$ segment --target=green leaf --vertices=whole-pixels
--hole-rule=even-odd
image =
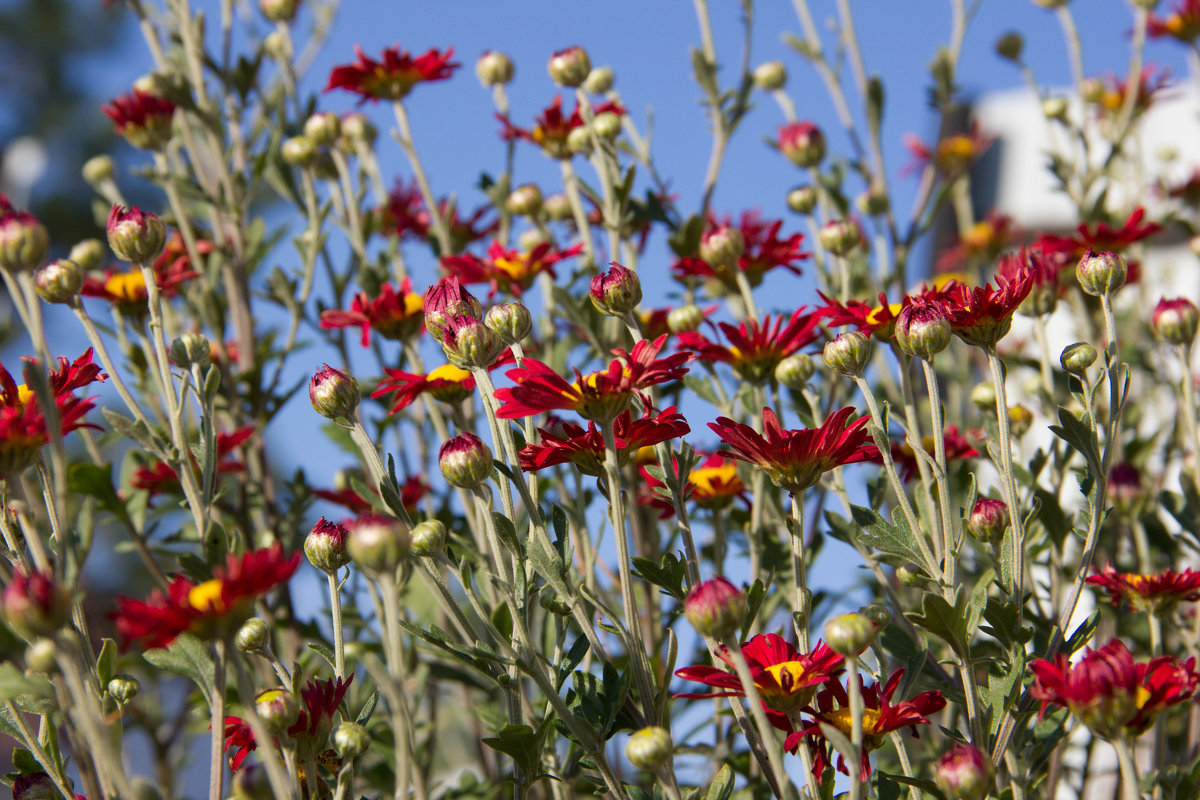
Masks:
[[[695,256],[698,251],[699,244],[706,224],[704,219],[698,215],[691,215],[668,239],[668,243],[675,255],[682,258]]]
[[[516,767],[520,785],[529,787],[540,775],[540,768],[546,737],[551,728],[553,717],[547,717],[536,731],[528,725],[519,725],[507,724],[499,730],[497,736],[483,739],[483,743],[495,750],[511,757]]]
[[[891,774],[880,771],[879,773],[880,778],[895,782],[901,784],[915,787],[920,789],[924,792],[940,800],[945,800],[945,797],[934,782],[926,779],[912,778],[902,775]]]
[[[1089,470],[1094,474],[1099,474],[1101,470],[1101,459],[1099,453],[1094,431],[1065,408],[1059,407],[1058,414],[1060,425],[1049,425],[1050,430],[1074,449],[1083,455],[1088,464]]]
[[[913,563],[924,568],[926,563],[914,534],[898,509],[894,510],[891,524],[873,509],[852,505],[851,510],[852,519],[862,530],[857,538],[861,545],[901,560],[906,563]]]
[[[115,641],[110,638],[103,638],[101,650],[97,658],[96,671],[101,687],[105,687],[115,673],[115,667],[117,655],[117,647]]]
[[[88,463],[75,463],[68,468],[68,485],[72,493],[95,498],[101,507],[122,519],[127,517],[125,505],[114,488],[112,478],[112,463],[101,466]]]
[[[514,524],[507,516],[498,512],[492,512],[492,516],[495,526],[497,535],[502,543],[516,556],[521,559],[525,558],[524,550],[518,538]]]
[[[883,83],[878,75],[873,75],[868,79],[866,97],[866,112],[869,126],[872,131],[879,131],[883,114],[885,96]]]
[[[330,648],[321,642],[309,641],[305,643],[307,647],[320,655],[332,667],[336,667],[336,656]]]
[[[743,631],[748,631],[752,627],[765,599],[766,586],[761,579],[756,579],[746,592],[746,615],[743,627]]]
[[[727,764],[722,764],[716,775],[711,783],[705,796],[705,800],[729,800],[733,793],[735,785],[734,775],[731,767]]]
[[[966,656],[966,640],[967,601],[960,590],[956,596],[956,604],[952,606],[938,594],[926,593],[923,598],[921,614],[909,612],[905,615],[916,625],[947,642],[959,656]]]
[[[14,768],[23,775],[44,772],[42,767],[30,751],[24,748],[13,748],[11,759]]]
[[[633,570],[634,575],[660,588],[667,594],[681,601],[687,596],[683,586],[686,576],[686,562],[674,553],[667,553],[662,556],[661,561],[657,564],[651,559],[636,556],[632,558]]]
[[[374,690],[363,705],[356,718],[356,722],[361,725],[365,725],[369,720],[373,713],[376,707],[379,693],[378,690]]]
[[[694,77],[696,81],[710,99],[715,99],[720,93],[716,78],[716,66],[709,61],[701,50],[697,48],[691,48],[691,57]]]
[[[0,700],[12,701],[17,708],[27,713],[46,714],[57,710],[54,687],[48,679],[40,676],[26,676],[11,662],[5,662],[0,665]]]
[[[1100,615],[1098,608],[1084,622],[1080,624],[1065,642],[1063,646],[1063,652],[1070,656],[1091,641],[1099,625]]]
[[[167,649],[152,649],[145,652],[142,657],[152,665],[190,679],[198,685],[207,700],[211,703],[215,685],[215,667],[205,644],[191,634],[180,634]]]
[[[111,427],[124,437],[130,439],[138,444],[144,449],[155,454],[161,453],[156,436],[140,421],[135,421],[107,407],[102,407],[100,411]]]

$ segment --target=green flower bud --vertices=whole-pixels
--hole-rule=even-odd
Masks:
[[[26,668],[34,672],[45,674],[54,674],[57,670],[57,646],[54,640],[49,638],[37,638],[26,648],[24,656]]]
[[[239,651],[247,653],[257,653],[262,652],[268,647],[270,636],[270,631],[266,622],[259,617],[252,617],[241,626],[235,636],[234,642],[235,646]]]
[[[342,759],[349,761],[366,751],[370,743],[370,737],[366,728],[359,723],[346,721],[340,724],[333,732],[333,742],[335,750]]]
[[[415,556],[422,557],[435,557],[441,553],[447,533],[445,525],[441,521],[434,519],[429,519],[417,524],[410,533],[411,540],[410,547],[410,553]]]
[[[320,153],[316,143],[310,138],[302,135],[289,138],[282,143],[281,150],[281,158],[289,165],[305,168],[314,166],[318,161]]]
[[[485,51],[476,62],[476,74],[481,84],[486,88],[491,88],[509,83],[514,78],[515,70],[513,62],[506,54],[496,51]]]
[[[322,516],[306,537],[303,548],[307,558],[313,566],[329,575],[333,575],[350,561],[346,543],[348,532],[343,525],[328,521]]]
[[[140,682],[133,676],[121,673],[113,676],[109,681],[106,688],[107,693],[122,709],[140,693]]]
[[[1013,32],[1006,32],[996,41],[995,48],[998,55],[1003,58],[1012,61],[1019,64],[1024,44],[1023,38],[1019,33]]]
[[[654,771],[665,767],[672,760],[673,748],[670,732],[663,727],[654,726],[643,728],[630,736],[625,749],[626,755],[631,764],[641,769]]]
[[[74,262],[85,272],[97,269],[105,257],[104,245],[97,239],[91,238],[78,242],[71,250],[68,256],[68,260]]]
[[[275,735],[281,735],[297,721],[300,711],[299,703],[295,696],[292,692],[281,689],[271,689],[258,694],[255,699],[255,707],[258,714],[268,731]]]
[[[592,129],[599,138],[611,140],[615,139],[620,132],[622,124],[620,116],[613,112],[607,111],[599,114],[593,119],[592,125]]]
[[[469,432],[463,432],[443,444],[439,452],[439,467],[443,475],[451,485],[461,488],[473,490],[483,485],[491,475],[495,459],[490,449],[479,437]]]
[[[366,572],[375,575],[392,573],[407,556],[410,548],[410,536],[401,521],[382,515],[369,512],[360,515],[348,524],[347,551],[354,563]]]
[[[555,83],[560,86],[573,88],[581,86],[587,78],[591,71],[591,66],[588,54],[582,47],[572,46],[554,53],[549,60],[547,68],[550,76]]]
[[[1084,292],[1093,296],[1100,296],[1113,293],[1124,285],[1127,275],[1127,265],[1124,257],[1115,252],[1105,251],[1097,253],[1090,251],[1080,261],[1076,268],[1076,276]]]
[[[979,410],[984,411],[994,409],[996,405],[996,393],[994,385],[989,381],[984,381],[975,385],[970,392],[969,398],[972,404]]]
[[[318,413],[330,419],[353,418],[360,402],[361,396],[357,381],[344,373],[325,364],[311,378],[309,384],[309,393],[312,406]]]
[[[120,261],[149,265],[163,251],[166,237],[166,226],[157,215],[141,211],[136,205],[127,209],[119,205],[113,205],[107,223],[107,237],[110,248]]]
[[[588,127],[584,126],[580,126],[572,129],[567,136],[566,145],[569,152],[574,154],[589,155],[593,149],[592,134]]]
[[[603,66],[592,69],[589,73],[583,85],[584,90],[591,94],[603,94],[609,91],[612,87],[614,83],[614,74],[612,69],[607,66]]]
[[[871,620],[876,626],[877,631],[881,631],[890,625],[893,620],[893,614],[886,606],[879,604],[870,604],[859,609],[858,613],[863,616]]]
[[[271,22],[284,23],[292,21],[298,11],[300,0],[259,0],[259,7],[264,16]]]
[[[800,214],[810,214],[816,207],[819,200],[819,194],[817,188],[810,186],[802,186],[791,190],[787,196],[787,205],[794,212]]]
[[[910,304],[906,305],[898,316],[895,327],[895,339],[901,351],[909,355],[929,361],[948,346],[952,336],[951,328],[943,310],[936,304],[915,300]]]
[[[537,184],[525,184],[512,191],[506,199],[506,208],[512,215],[535,217],[542,209],[543,203],[543,196]]]
[[[774,372],[775,379],[782,385],[791,389],[801,390],[805,387],[815,372],[815,365],[812,357],[804,353],[796,353],[781,360],[777,365]]]
[[[532,330],[532,317],[527,307],[518,301],[513,301],[492,306],[484,316],[484,324],[498,336],[506,347],[519,343],[529,336]]]
[[[634,311],[642,299],[642,291],[640,281],[637,274],[614,261],[609,270],[593,277],[590,283],[590,298],[594,307],[603,314],[618,317],[626,317]]]
[[[66,259],[58,259],[36,270],[34,278],[37,293],[45,302],[59,304],[69,304],[79,295],[84,279],[84,270],[76,263]]]
[[[337,114],[327,111],[314,113],[305,121],[303,129],[305,136],[318,146],[325,145],[331,145],[336,142],[341,133],[341,121]]]
[[[553,221],[562,221],[570,219],[573,215],[573,211],[569,199],[564,193],[557,193],[549,196],[544,199],[543,208],[548,218]]]
[[[868,648],[875,638],[878,627],[874,621],[864,615],[857,613],[847,613],[827,621],[824,631],[824,639],[831,649],[846,657],[856,657]]]
[[[839,219],[827,222],[818,232],[818,239],[822,247],[835,255],[844,256],[852,252],[862,241],[862,233],[857,223],[851,219]]]
[[[848,377],[856,377],[861,374],[870,359],[872,347],[869,336],[858,331],[843,332],[825,345],[823,353],[826,364],[836,373]]]
[[[103,183],[112,179],[115,172],[114,160],[109,155],[98,155],[86,161],[82,168],[82,176],[87,183],[93,186]]]
[[[340,122],[341,137],[352,146],[361,145],[369,146],[373,144],[378,134],[376,127],[370,122],[364,114],[357,112],[353,112],[344,116]]]
[[[785,85],[787,80],[787,71],[782,61],[775,60],[761,64],[753,70],[752,76],[756,88],[765,91],[774,91],[782,89]]]
[[[180,368],[188,369],[193,365],[204,367],[211,362],[212,348],[210,341],[205,335],[197,333],[187,333],[173,339],[168,350],[168,357],[171,363]]]
[[[714,268],[735,268],[745,251],[745,239],[741,230],[727,225],[718,225],[705,231],[702,236],[699,246],[699,257]]]
[[[704,311],[694,304],[688,304],[673,309],[668,313],[667,322],[668,330],[675,334],[697,330],[705,319]]]
[[[1088,343],[1078,342],[1065,347],[1060,356],[1060,362],[1065,371],[1078,377],[1083,378],[1088,368],[1094,364],[1098,357],[1098,351]]]

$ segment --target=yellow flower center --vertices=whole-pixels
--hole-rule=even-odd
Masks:
[[[943,274],[935,278],[932,285],[934,290],[939,291],[943,289],[952,282],[957,282],[965,285],[969,283],[967,276],[959,272],[952,272]]]
[[[848,736],[852,734],[853,717],[849,708],[841,708],[824,715],[829,723],[833,725]],[[880,710],[867,708],[863,712],[863,730],[865,735],[869,736],[874,733],[879,722],[880,716]]]
[[[435,369],[426,375],[426,380],[431,381],[438,380],[442,380],[459,383],[464,382],[471,377],[471,373],[451,364],[446,364]]]
[[[522,281],[536,273],[540,262],[531,263],[527,254],[523,254],[512,258],[505,257],[497,258],[493,262],[496,268],[503,272],[516,282]]]
[[[257,696],[256,701],[260,703],[271,703],[284,694],[283,689],[273,689],[262,692]]]
[[[961,237],[963,243],[968,249],[976,251],[984,249],[992,243],[996,235],[995,225],[988,221],[981,221],[970,227]]]
[[[126,302],[130,303],[145,300],[147,296],[145,280],[140,269],[136,269],[115,274],[107,279],[104,286],[106,291],[121,302]]]
[[[688,477],[689,482],[694,486],[700,495],[713,495],[717,493],[717,486],[729,486],[737,480],[736,467],[732,464],[726,464],[721,466],[699,468],[692,471]]]
[[[883,323],[885,319],[885,315],[890,312],[892,317],[898,316],[903,307],[901,303],[896,303],[885,306],[877,306],[867,315],[867,322],[872,325],[879,325]]]
[[[199,584],[192,588],[188,593],[187,599],[190,606],[197,611],[222,613],[226,610],[222,597],[222,581],[214,579]]]
[[[36,393],[25,384],[22,384],[17,387],[17,406],[23,407],[33,400]]]
[[[423,296],[415,294],[406,294],[403,298],[403,313],[405,317],[412,316],[418,314],[423,313]]]
[[[976,155],[974,142],[967,135],[954,135],[938,143],[936,159],[938,167],[946,172],[955,171],[965,166],[968,161]]]

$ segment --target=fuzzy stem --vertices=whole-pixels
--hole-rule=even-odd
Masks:
[[[338,679],[345,677],[345,658],[344,635],[339,583],[335,572],[327,574],[334,641],[335,669],[335,675]]]
[[[1128,739],[1120,737],[1112,740],[1118,759],[1120,770],[1122,790],[1124,800],[1139,800],[1141,796],[1139,787],[1140,781],[1135,758]]]
[[[724,650],[733,665],[743,689],[760,739],[765,748],[774,779],[781,792],[780,798],[790,795],[793,789],[783,764],[783,759],[779,743],[763,709],[762,701],[746,660],[737,641],[726,644]]]
[[[848,694],[852,725],[851,734],[851,742],[853,751],[850,755],[850,800],[860,800],[862,793],[862,767],[864,708],[861,685],[858,673],[858,658],[854,656],[846,656]]]

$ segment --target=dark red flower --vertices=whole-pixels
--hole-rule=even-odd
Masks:
[[[971,287],[964,284],[955,284],[945,295],[944,307],[953,332],[966,343],[987,349],[994,348],[997,342],[1009,333],[1013,314],[1029,294],[1033,286],[1033,273],[1027,263],[1007,276],[996,274],[996,289],[990,283],[980,287]]]
[[[1152,222],[1143,222],[1146,213],[1145,208],[1138,206],[1118,229],[1104,222],[1096,223],[1093,227],[1086,224],[1078,225],[1076,236],[1043,235],[1039,240],[1039,244],[1046,254],[1062,256],[1065,264],[1071,266],[1090,251],[1110,251],[1122,253],[1130,246],[1164,230],[1163,225]]]
[[[1200,36],[1200,0],[1179,0],[1165,18],[1151,12],[1147,20],[1147,35],[1152,38],[1171,37],[1185,43],[1190,43]]]
[[[169,100],[135,89],[131,93],[118,96],[102,107],[103,113],[113,122],[115,132],[124,137],[135,147],[158,150],[170,137],[172,119],[177,106]]]
[[[736,263],[752,287],[760,285],[766,272],[782,267],[796,276],[803,273],[796,263],[810,257],[809,253],[800,250],[804,235],[797,233],[781,239],[779,235],[783,222],[779,220],[768,221],[762,219],[759,211],[753,210],[742,213],[737,229],[744,240],[744,250]],[[725,268],[694,257],[686,257],[678,260],[671,268],[676,279],[692,276],[719,279],[730,291],[738,291],[734,273]],[[733,223],[731,217],[725,217],[722,221],[710,216],[707,231],[731,227]]]
[[[762,414],[765,436],[748,426],[722,416],[708,426],[732,449],[719,451],[723,455],[747,462],[765,471],[775,485],[794,493],[800,493],[816,484],[824,473],[839,466],[869,460],[875,451],[874,445],[867,444],[869,435],[866,425],[868,416],[849,421],[856,409],[845,407],[831,414],[820,427],[809,429],[783,430],[774,411],[764,407]]]
[[[494,240],[488,249],[486,260],[470,254],[444,256],[441,260],[441,264],[448,274],[457,278],[464,284],[488,283],[490,287],[490,296],[502,291],[518,297],[532,285],[534,279],[543,272],[555,278],[554,265],[565,259],[579,254],[584,249],[581,243],[560,251],[552,243],[543,242],[527,252],[516,249],[509,249]]]
[[[372,398],[387,397],[392,404],[388,414],[395,414],[412,403],[422,394],[428,392],[437,400],[453,405],[472,396],[476,383],[470,372],[459,368],[451,364],[446,364],[423,375],[385,368],[385,372],[388,376],[371,395]]]
[[[706,363],[719,362],[729,364],[740,378],[752,383],[761,384],[773,380],[775,368],[781,361],[814,342],[820,336],[820,313],[804,313],[803,307],[789,315],[765,315],[762,320],[748,319],[737,326],[722,322],[716,324],[729,342],[728,346],[717,344],[698,332],[681,333],[678,338],[680,348],[694,351],[699,361]]]
[[[1156,574],[1119,573],[1111,565],[1107,564],[1103,569],[1095,572],[1087,578],[1087,584],[1100,587],[1109,594],[1113,605],[1119,605],[1126,600],[1135,610],[1143,611],[1165,617],[1171,613],[1180,602],[1194,602],[1200,600],[1200,573],[1189,568],[1177,573],[1170,568]]]
[[[954,246],[946,249],[939,255],[936,264],[936,271],[940,273],[954,272],[963,268],[966,264],[976,261],[988,261],[997,257],[1016,237],[1011,218],[990,210],[985,217],[960,234],[958,243]]]
[[[130,317],[139,317],[148,313],[148,294],[144,276],[140,267],[135,265],[128,270],[119,270],[112,267],[105,269],[102,278],[91,275],[85,277],[81,292],[85,296],[103,298],[120,310],[123,315]],[[161,297],[172,298],[178,295],[181,285],[199,276],[186,254],[181,257],[164,249],[163,253],[152,262],[152,268]],[[211,242],[208,247],[200,252],[211,252]]]
[[[430,82],[448,79],[461,64],[450,61],[454,48],[441,52],[434,48],[415,58],[407,51],[401,51],[398,45],[383,50],[382,61],[377,61],[365,55],[360,46],[356,45],[355,50],[358,60],[352,64],[337,66],[331,71],[325,91],[344,89],[360,95],[360,102],[383,100],[398,101],[406,97],[415,85],[421,82]]]
[[[1166,87],[1170,78],[1170,68],[1160,68],[1153,64],[1148,64],[1141,71],[1135,88],[1134,111],[1139,112],[1146,110],[1152,103],[1156,94]],[[1118,79],[1114,74],[1105,77],[1106,86],[1098,98],[1098,105],[1104,113],[1117,114],[1124,105],[1126,96],[1130,90],[1131,81]]]
[[[424,203],[415,181],[406,186],[399,180],[381,210],[382,218],[380,228],[400,238],[428,239],[432,223],[432,219]],[[436,203],[450,233],[452,252],[458,253],[468,245],[482,239],[498,230],[499,222],[497,218],[485,219],[492,207],[484,206],[476,209],[468,219],[460,217],[457,205],[444,198]]]
[[[313,489],[309,491],[313,496],[344,507],[357,515],[371,510],[374,506],[351,487],[347,486],[339,489]],[[400,490],[402,505],[411,513],[415,510],[418,502],[429,492],[431,487],[418,475],[412,475],[407,477],[401,485]]]
[[[538,145],[547,156],[558,159],[569,159],[573,155],[567,144],[567,138],[571,131],[584,125],[584,121],[578,106],[569,117],[564,115],[562,109],[562,99],[561,94],[537,117],[533,128],[525,129],[514,126],[507,116],[497,114],[497,118],[504,125],[501,135],[504,140],[523,139]],[[613,113],[624,116],[625,110],[618,102],[605,102],[592,108],[593,117],[603,113]]]
[[[902,168],[902,174],[913,174],[931,165],[944,177],[952,177],[959,174],[982,155],[991,145],[994,139],[981,133],[977,122],[973,122],[967,133],[954,134],[939,140],[934,148],[930,148],[914,135],[910,134],[905,137],[904,143],[914,158]]]
[[[564,422],[558,430],[539,429],[541,444],[528,444],[517,453],[521,471],[530,472],[569,462],[585,474],[596,476],[602,475],[605,452],[602,432],[593,421],[589,421],[587,430],[573,423]],[[623,465],[629,462],[641,448],[652,446],[671,439],[681,437],[690,432],[690,427],[673,406],[658,413],[647,407],[639,419],[634,419],[628,409],[613,419],[615,444],[619,463]]]
[[[181,492],[179,476],[176,470],[164,461],[155,461],[152,465],[139,467],[131,477],[131,485],[135,488],[148,491],[151,496],[162,493],[177,493]],[[231,453],[247,441],[257,431],[253,425],[248,425],[231,432],[220,432],[216,438],[217,463],[216,468],[217,474],[237,474],[245,471],[245,465],[235,458],[227,458]],[[193,471],[199,474],[200,465],[191,457]]]
[[[337,329],[359,325],[362,330],[362,346],[369,347],[371,330],[375,330],[385,338],[393,340],[404,340],[419,333],[424,323],[423,304],[422,296],[412,292],[410,279],[405,278],[397,290],[389,283],[382,284],[378,297],[372,298],[364,291],[356,295],[349,311],[333,309],[322,311],[319,326],[324,329]]]
[[[957,460],[979,457],[980,453],[960,431],[957,426],[949,425],[943,429],[947,460],[948,464]],[[918,472],[918,457],[911,445],[905,440],[892,440],[891,445],[891,454],[896,465],[901,468],[903,481],[908,481]],[[932,458],[935,451],[935,444],[932,437],[923,437],[922,448]],[[876,450],[869,460],[875,463],[882,463],[882,459]]]
[[[269,548],[248,552],[241,556],[227,555],[225,566],[214,568],[212,579],[197,584],[185,577],[176,577],[164,592],[156,590],[144,601],[122,596],[116,598],[117,610],[112,618],[127,647],[135,643],[150,648],[165,648],[184,632],[203,638],[231,635],[250,614],[255,599],[289,579],[300,564],[301,552],[285,556],[281,545],[277,543]]]
[[[689,353],[677,353],[661,358],[656,358],[666,342],[666,335],[652,341],[640,340],[630,353],[620,348],[612,351],[616,357],[606,369],[593,372],[585,376],[576,368],[576,381],[570,384],[545,364],[535,359],[525,358],[521,367],[508,371],[507,377],[516,382],[516,386],[498,390],[496,396],[502,405],[496,413],[500,418],[513,419],[553,410],[573,410],[585,418],[602,422],[613,419],[629,407],[634,395],[651,386],[680,379],[687,371],[686,364],[694,357]]]
[[[342,702],[355,676],[351,675],[344,679],[309,680],[300,692],[302,706],[297,721],[287,729],[286,733],[303,758],[315,758],[325,749],[335,715]],[[231,715],[224,718],[224,752],[235,751],[229,757],[230,770],[234,772],[239,770],[251,752],[258,748],[251,726],[241,717]]]

